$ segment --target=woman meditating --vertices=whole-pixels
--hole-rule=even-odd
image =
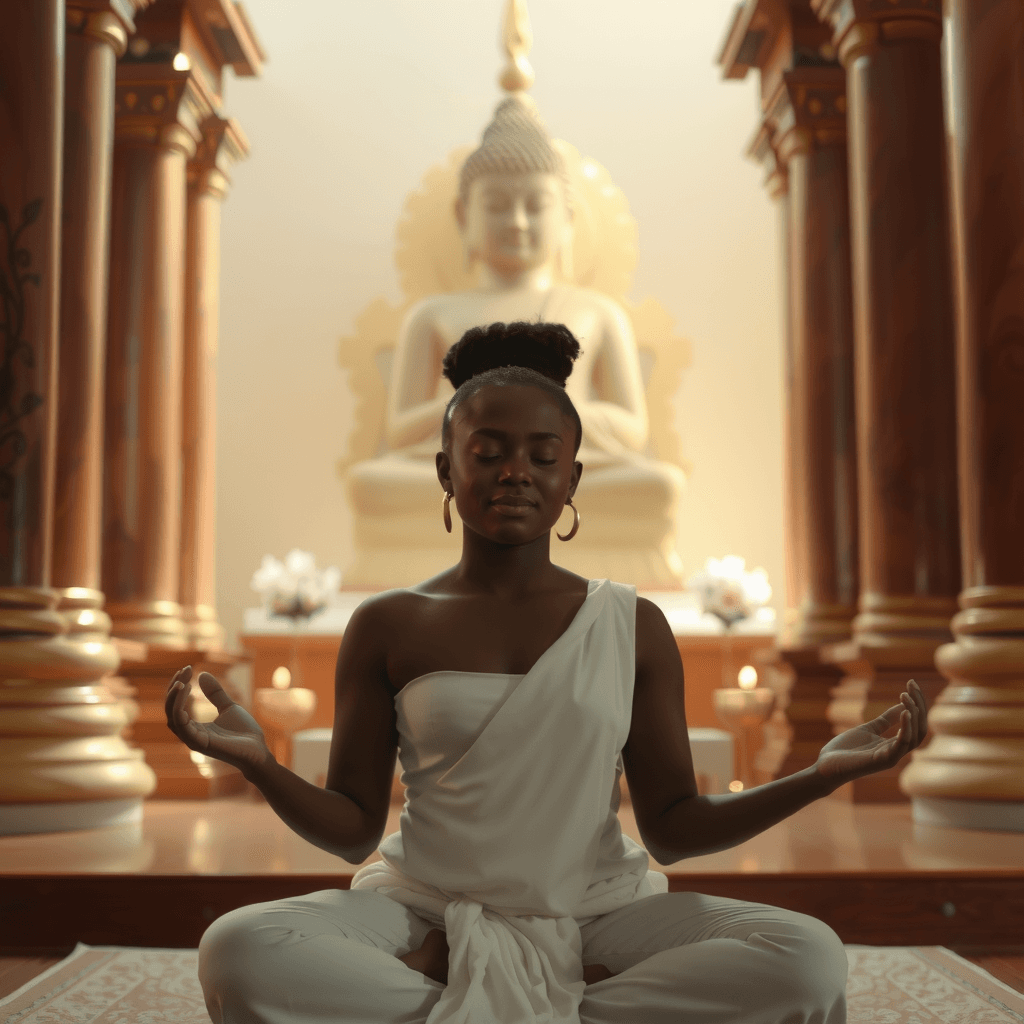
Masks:
[[[581,521],[571,501],[580,479],[580,421],[563,387],[580,346],[563,324],[514,324],[471,329],[446,355],[443,371],[457,389],[445,411],[437,468],[447,529],[453,500],[464,525],[459,564],[416,586],[374,595],[356,610],[345,633],[337,661],[334,732],[325,789],[305,782],[273,759],[258,725],[208,673],[198,683],[220,713],[215,723],[198,723],[186,711],[192,669],[179,670],[166,693],[167,724],[190,748],[238,767],[294,832],[355,866],[379,848],[382,860],[357,870],[349,890],[327,890],[233,910],[210,925],[200,944],[199,975],[213,1024],[326,1022],[464,1024],[839,1024],[845,1020],[846,956],[837,934],[813,917],[769,906],[687,892],[669,893],[667,875],[649,868],[649,854],[662,866],[735,846],[855,778],[893,766],[926,736],[926,706],[915,682],[883,716],[831,739],[812,768],[746,791],[698,796],[685,721],[683,669],[671,630],[659,608],[624,584],[580,578],[550,562],[550,535],[568,504],[575,521],[559,539],[571,541]],[[400,752],[407,794],[398,832],[384,838],[396,752]],[[621,771],[625,769],[643,849],[621,832],[617,815]]]

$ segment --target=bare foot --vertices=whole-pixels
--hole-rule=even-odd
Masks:
[[[442,984],[447,985],[448,977],[449,948],[445,932],[439,929],[432,929],[426,936],[421,947],[397,958],[409,967]]]
[[[606,966],[599,964],[593,964],[591,965],[585,965],[583,969],[583,979],[586,986],[615,976]]]

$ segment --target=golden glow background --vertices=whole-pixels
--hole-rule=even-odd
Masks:
[[[375,296],[400,299],[392,255],[395,228],[405,197],[454,147],[476,142],[500,95],[498,37],[504,0],[244,1],[269,57],[262,79],[228,81],[225,112],[239,120],[253,147],[249,160],[236,168],[223,216],[221,324],[218,393],[217,577],[219,614],[231,640],[241,627],[243,609],[259,602],[248,583],[264,552],[282,557],[293,545],[315,552],[319,566],[348,562],[350,518],[335,465],[351,428],[352,397],[337,358],[338,337],[351,329],[354,316]],[[780,619],[784,597],[782,505],[782,309],[777,217],[758,166],[743,157],[759,116],[754,74],[742,82],[724,82],[715,61],[734,3],[726,0],[530,0],[537,82],[531,91],[551,132],[603,164],[627,197],[639,226],[639,259],[632,299],[654,295],[676,319],[677,332],[691,340],[693,359],[677,398],[683,453],[694,468],[681,504],[680,549],[688,575],[713,555],[738,554],[768,570]]]

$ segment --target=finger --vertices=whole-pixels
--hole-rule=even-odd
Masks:
[[[180,690],[181,686],[185,685],[191,674],[191,666],[187,666],[177,671],[172,679],[165,697],[165,713],[169,725],[172,725],[174,720],[174,709],[176,697]]]
[[[211,674],[207,672],[200,672],[198,679],[201,690],[220,713],[233,706],[234,702],[223,688],[219,681]]]
[[[926,728],[926,713],[922,694],[915,680],[911,680],[908,684],[908,690],[903,693],[901,697],[911,716],[910,739],[912,746],[918,746],[923,739]]]
[[[927,713],[927,704],[919,684],[915,681],[911,680],[908,688],[911,694],[920,710],[922,717],[926,719]]]
[[[176,683],[180,680],[188,680],[190,677],[193,670],[190,664],[179,669],[171,679],[168,688],[168,693],[174,688]]]
[[[900,720],[902,713],[906,710],[902,703],[889,708],[870,723],[866,723],[867,727],[879,735],[891,729]]]
[[[200,726],[191,716],[188,709],[188,698],[191,693],[191,687],[190,683],[184,683],[176,693],[174,713],[179,736],[189,747],[205,749],[207,743],[204,731]]]
[[[915,733],[913,718],[910,711],[906,710],[901,717],[900,731],[897,738],[901,748],[900,757],[914,747],[915,743],[914,741]]]

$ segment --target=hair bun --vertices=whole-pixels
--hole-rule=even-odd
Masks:
[[[473,377],[499,367],[516,366],[532,369],[564,387],[580,351],[579,342],[565,325],[557,323],[532,323],[520,321],[511,323],[494,323],[487,327],[470,328],[447,352],[442,363],[443,374],[456,389]]]

